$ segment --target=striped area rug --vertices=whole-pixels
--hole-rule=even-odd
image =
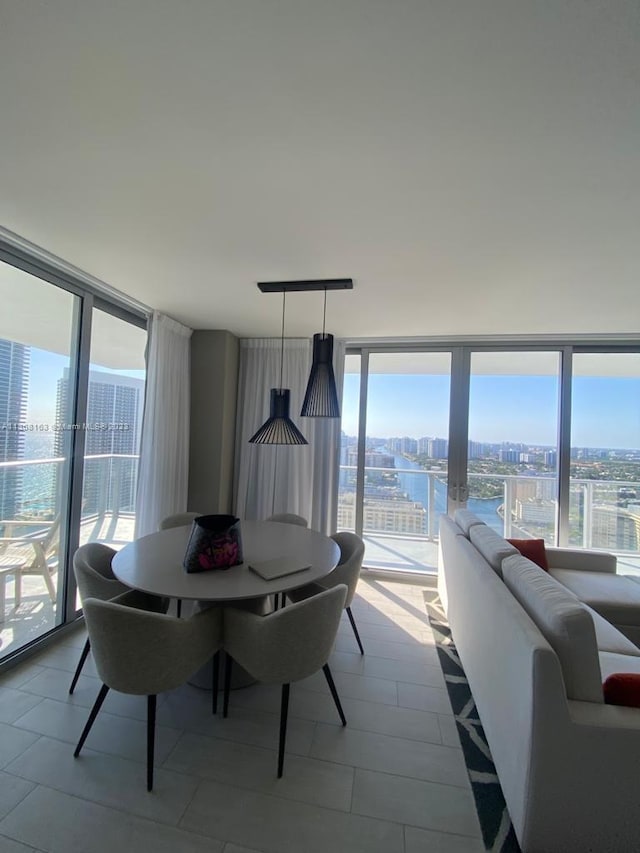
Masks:
[[[470,689],[453,641],[447,619],[436,590],[429,590],[424,593],[426,609],[437,645],[438,656],[444,675],[471,784],[486,850],[495,853],[521,853],[509,816],[491,755]]]

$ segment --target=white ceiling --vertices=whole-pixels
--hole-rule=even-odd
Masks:
[[[257,291],[256,281],[351,276],[355,290],[329,294],[327,326],[334,334],[348,337],[638,332],[640,309],[640,4],[635,0],[173,0],[0,1],[0,224],[120,290],[196,328],[226,328],[240,335],[278,335],[282,300]],[[323,294],[292,294],[287,301],[287,335],[306,335],[319,330]]]

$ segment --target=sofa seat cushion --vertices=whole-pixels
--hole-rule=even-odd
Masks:
[[[469,537],[472,543],[475,547],[501,578],[502,574],[502,564],[504,559],[508,557],[519,553],[515,547],[510,544],[493,529],[484,524],[471,526],[469,533]]]
[[[502,567],[504,583],[531,618],[557,655],[562,671],[568,699],[591,702],[603,702],[602,683],[594,623],[591,615],[574,595],[527,558],[518,554],[505,559]],[[640,657],[629,660],[637,660],[640,667]]]
[[[603,682],[611,675],[618,673],[633,673],[640,674],[640,657],[636,656],[607,652],[600,652],[599,655],[600,668]]]
[[[640,649],[614,626],[598,613],[587,605],[583,605],[590,614],[593,620],[596,637],[596,641],[599,652],[609,652],[640,657]]]
[[[485,524],[475,514],[468,510],[464,509],[457,509],[454,514],[454,520],[468,538],[470,529],[473,525]]]
[[[574,593],[583,602],[587,604],[599,613],[608,621],[622,630],[624,626],[640,626],[640,586],[625,576],[603,572],[584,571],[551,568],[549,574]]]

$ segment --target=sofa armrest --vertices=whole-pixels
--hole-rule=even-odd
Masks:
[[[608,552],[554,547],[546,546],[546,553],[550,569],[563,569],[611,573],[616,573],[617,563],[616,556]]]

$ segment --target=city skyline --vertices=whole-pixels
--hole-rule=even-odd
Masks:
[[[470,390],[469,413],[469,439],[489,444],[511,443],[554,448],[557,444],[558,418],[558,386],[556,376],[473,376]],[[374,436],[447,437],[449,433],[449,377],[444,375],[371,374],[369,378],[367,422],[367,434]],[[578,377],[573,379],[571,446],[631,450],[640,449],[640,379],[621,377]],[[359,374],[345,374],[341,429],[347,434],[356,435],[358,430]]]

